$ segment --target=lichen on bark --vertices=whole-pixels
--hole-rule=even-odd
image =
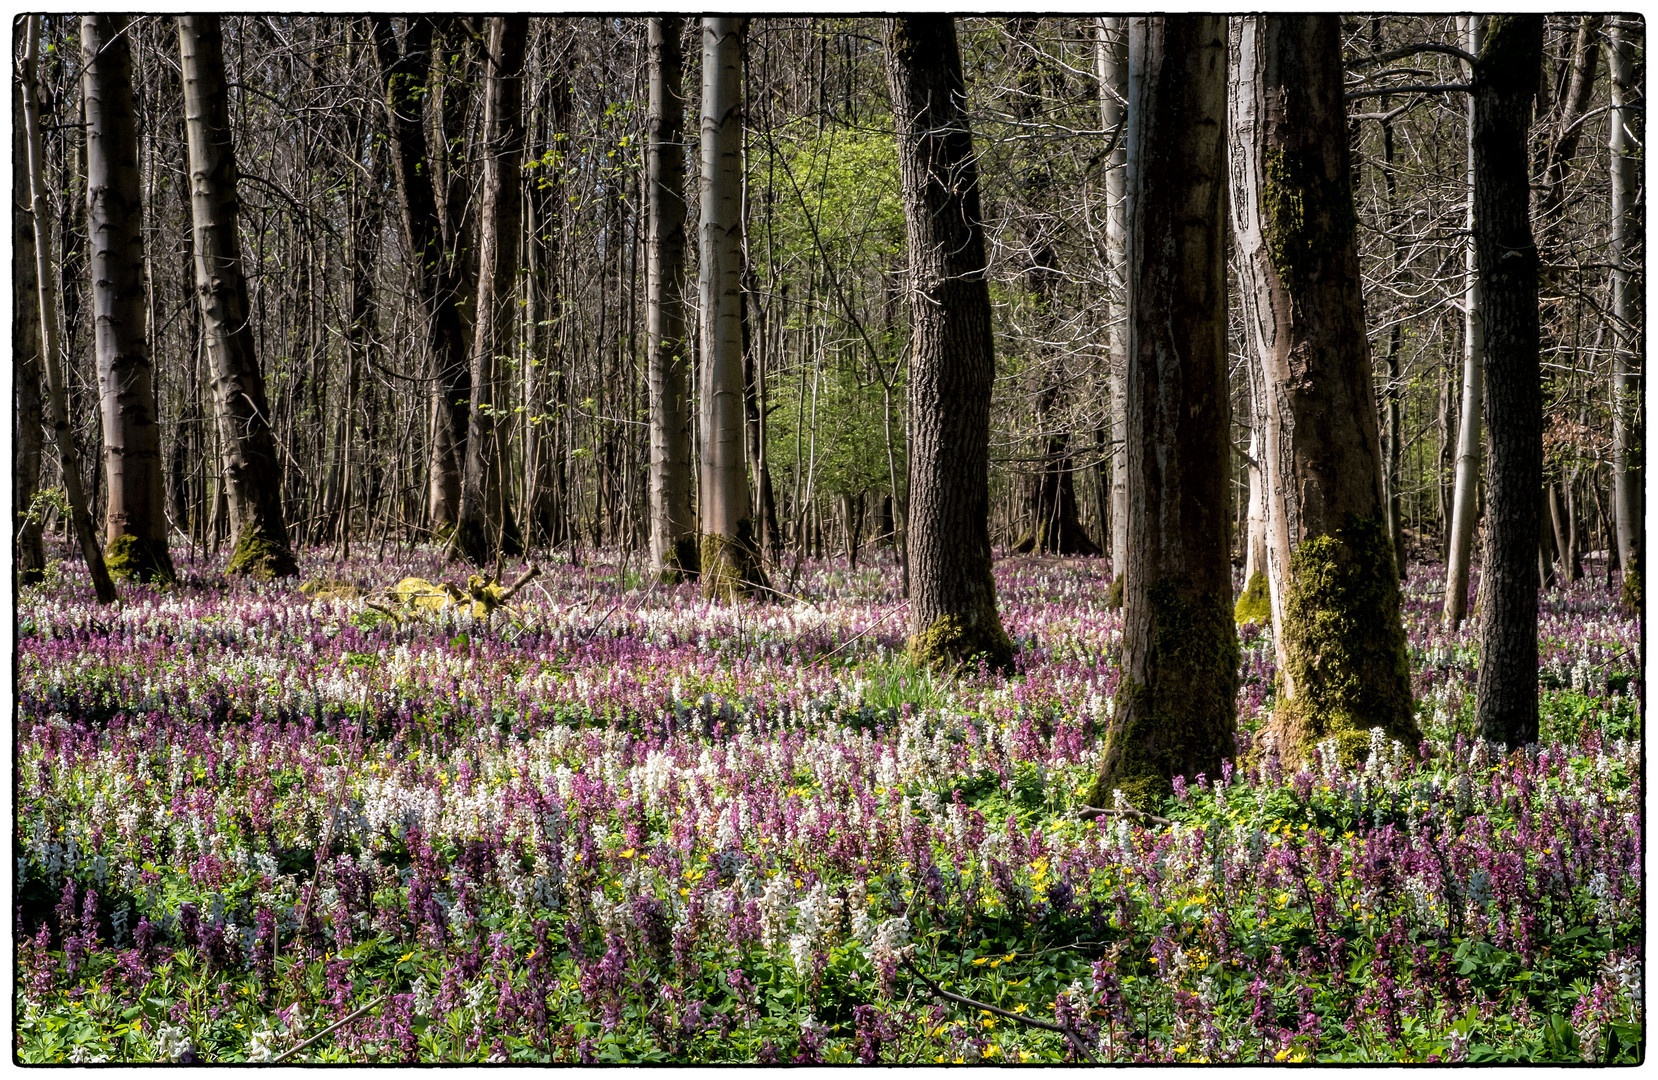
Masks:
[[[1369,745],[1371,728],[1379,728],[1414,752],[1421,735],[1414,718],[1398,581],[1393,568],[1393,551],[1382,511],[1368,517],[1348,514],[1338,532],[1302,540],[1291,557],[1291,575],[1284,601],[1282,634],[1288,659],[1286,675],[1294,695],[1281,696],[1269,727],[1281,757],[1292,766],[1307,760],[1316,744],[1334,738],[1343,762],[1354,764]]]
[[[916,666],[938,671],[972,667],[982,661],[993,671],[1005,672],[1012,668],[1013,646],[993,608],[988,616],[970,620],[958,615],[947,615],[939,618],[923,631],[909,636],[906,652],[909,662]]]
[[[274,578],[296,576],[298,571],[294,554],[287,548],[273,540],[253,522],[248,522],[241,531],[226,570],[227,575],[245,575],[258,580],[268,581]]]
[[[105,564],[111,575],[144,582],[172,583],[175,579],[174,569],[165,546],[152,544],[132,534],[123,534],[109,541],[105,551]]]
[[[1322,176],[1315,155],[1268,147],[1264,155],[1262,202],[1266,248],[1274,269],[1282,283],[1304,278],[1352,246],[1357,223],[1356,210],[1345,177]]]

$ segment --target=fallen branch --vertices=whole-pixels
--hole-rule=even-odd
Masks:
[[[904,600],[897,606],[890,610],[861,631],[829,652],[820,655],[815,659],[820,660],[827,659],[866,635],[899,611],[909,606],[910,601]]]
[[[1075,1031],[1067,1026],[1043,1021],[945,990],[918,969],[905,954],[901,959],[907,969],[922,982],[935,996],[1006,1018],[1037,1028],[1056,1032],[1064,1035],[1078,1054],[1090,1064],[1100,1064],[1089,1051],[1085,1043]]]
[[[526,571],[508,588],[500,595],[499,602],[503,604],[512,598],[519,591],[541,574],[539,567],[531,563]]]
[[[1164,826],[1171,826],[1175,823],[1170,819],[1151,814],[1131,808],[1101,808],[1089,806],[1080,807],[1079,817],[1083,820],[1090,820],[1103,816],[1114,816],[1129,817]]]
[[[309,1047],[341,1027],[357,1019],[386,1000],[391,995],[387,993],[380,996],[324,1030],[273,1059],[271,1064],[278,1064]]]

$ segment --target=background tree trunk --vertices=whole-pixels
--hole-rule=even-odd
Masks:
[[[238,233],[237,173],[228,119],[228,103],[219,16],[180,15],[178,25],[191,184],[196,290],[204,322],[206,347],[213,367],[213,388],[220,435],[221,467],[228,494],[231,532],[237,539],[226,573],[268,578],[297,574],[281,504],[281,466],[269,424],[270,415],[251,322]]]
[[[1107,271],[1111,286],[1108,393],[1109,438],[1112,457],[1110,553],[1114,585],[1120,597],[1120,586],[1115,583],[1125,575],[1128,557],[1128,472],[1126,456],[1126,370],[1129,336],[1127,266],[1126,192],[1128,141],[1126,129],[1127,73],[1127,19],[1102,18],[1099,27],[1099,52],[1101,75],[1101,126],[1114,141],[1106,172],[1107,224]]]
[[[677,17],[649,19],[650,66],[647,159],[647,341],[650,389],[651,472],[649,485],[652,569],[662,580],[672,582],[696,575],[699,563],[691,485],[689,353],[686,343],[683,275],[685,231],[682,62],[681,37],[683,20]]]
[[[1478,512],[1478,487],[1480,466],[1485,356],[1485,322],[1481,300],[1482,291],[1474,245],[1471,238],[1465,249],[1464,293],[1465,321],[1461,406],[1446,565],[1446,582],[1442,605],[1442,620],[1447,630],[1454,630],[1466,614],[1474,530]],[[1470,232],[1474,226],[1475,155],[1473,133],[1473,101],[1468,102],[1468,201],[1467,222]],[[1483,38],[1483,16],[1458,16],[1465,51],[1478,56]]]
[[[1474,233],[1487,326],[1487,416],[1492,447],[1487,473],[1488,521],[1484,545],[1479,667],[1476,712],[1481,736],[1513,746],[1534,742],[1538,737],[1537,648],[1538,589],[1534,561],[1538,537],[1538,493],[1542,480],[1542,416],[1536,249],[1532,241],[1526,149],[1541,60],[1543,19],[1539,16],[1491,16],[1476,66],[1474,86],[1475,212]]]
[[[14,559],[18,585],[37,585],[43,580],[45,563],[43,536],[44,505],[36,505],[44,444],[41,368],[42,351],[36,252],[30,188],[28,129],[25,113],[25,87],[34,80],[13,79],[12,100],[13,128],[13,326],[14,402],[13,525]]]
[[[900,176],[908,240],[911,331],[908,412],[910,445],[908,546],[911,611],[910,658],[927,666],[955,666],[981,658],[997,669],[1011,665],[1012,647],[997,613],[988,525],[989,409],[995,366],[982,218],[971,130],[965,112],[965,91],[954,20],[946,15],[890,19],[885,25],[885,55],[895,117]]]
[[[100,390],[108,499],[105,518],[106,560],[110,572],[143,580],[171,581],[174,573],[168,550],[159,432],[146,331],[144,256],[131,54],[122,16],[98,15],[82,19],[83,94],[87,123],[87,206],[93,253],[92,270],[96,353]]]
[[[1614,111],[1609,144],[1610,149],[1614,350],[1612,382],[1613,428],[1613,504],[1618,559],[1623,570],[1623,598],[1629,609],[1644,614],[1641,559],[1644,548],[1643,486],[1644,480],[1642,281],[1644,198],[1640,169],[1644,134],[1644,89],[1634,73],[1635,36],[1641,36],[1615,17],[1609,30],[1608,63]]]
[[[1231,190],[1246,334],[1254,362],[1261,366],[1266,412],[1260,459],[1266,476],[1268,571],[1280,691],[1270,727],[1287,762],[1301,763],[1322,740],[1335,739],[1345,760],[1359,758],[1376,727],[1414,749],[1419,737],[1413,718],[1407,654],[1360,280],[1342,76],[1340,24],[1338,16],[1247,16],[1235,20],[1237,55],[1231,89]]]
[[[516,314],[518,251],[522,222],[521,162],[523,153],[522,78],[528,35],[527,15],[491,17],[488,32],[483,129],[483,190],[480,214],[478,286],[471,363],[472,392],[460,509],[452,550],[479,566],[496,556],[523,554],[522,542],[505,489],[504,429],[508,429],[510,409],[497,407],[511,398],[502,388],[501,366],[511,354]]]
[[[1137,806],[1155,805],[1175,775],[1219,774],[1221,762],[1234,752],[1238,643],[1233,617],[1229,497],[1232,455],[1227,377],[1227,302],[1225,238],[1227,25],[1225,16],[1169,16],[1131,19],[1129,34],[1129,347],[1127,376],[1128,552],[1124,613],[1123,678],[1093,798],[1104,799],[1117,787]]]

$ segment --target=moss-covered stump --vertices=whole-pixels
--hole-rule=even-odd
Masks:
[[[363,590],[354,583],[340,579],[324,578],[310,578],[299,587],[301,593],[315,600],[329,599],[334,600],[350,600],[362,598]]]
[[[461,602],[468,597],[459,588],[447,582],[435,583],[416,577],[406,577],[388,591],[388,596],[397,603],[412,610],[434,612]]]
[[[1118,571],[1114,576],[1107,588],[1106,599],[1106,604],[1109,609],[1119,609],[1123,606],[1124,574]]]
[[[287,546],[272,539],[265,530],[251,522],[244,526],[238,538],[226,571],[227,576],[241,575],[267,581],[274,579],[297,576],[298,568],[294,554]]]
[[[1257,571],[1248,581],[1234,608],[1234,619],[1237,624],[1256,623],[1270,625],[1271,621],[1270,593],[1267,580],[1263,572]]]
[[[174,569],[164,543],[154,544],[143,540],[131,534],[123,534],[108,542],[104,555],[106,567],[111,575],[143,582],[172,583],[175,579]]]
[[[701,539],[699,558],[701,591],[705,598],[724,601],[768,598],[771,592],[750,518],[739,520],[736,537],[706,533]]]
[[[674,542],[664,556],[663,564],[657,572],[658,580],[663,584],[671,585],[698,579],[700,568],[700,553],[697,541],[694,537],[682,537]]]
[[[1151,632],[1143,667],[1147,679],[1142,683],[1125,672],[1117,694],[1115,719],[1105,738],[1101,772],[1086,797],[1090,805],[1111,807],[1113,790],[1120,789],[1133,807],[1152,811],[1171,791],[1174,775],[1219,777],[1222,762],[1235,751],[1237,675],[1239,648],[1229,591],[1204,596],[1165,580],[1152,585],[1148,598]]]
[[[1292,768],[1307,760],[1317,743],[1334,738],[1344,762],[1353,763],[1366,754],[1373,727],[1414,753],[1421,736],[1414,717],[1398,580],[1394,572],[1392,545],[1381,513],[1366,519],[1350,514],[1339,533],[1304,540],[1292,555],[1290,581],[1284,603],[1283,624],[1278,630],[1286,663],[1280,678],[1280,699],[1268,729],[1284,762]]]
[[[1012,668],[1013,646],[993,608],[987,615],[974,618],[952,615],[939,618],[923,631],[911,635],[907,642],[907,659],[914,665],[936,671],[948,671],[977,666],[981,661],[992,670],[1004,673]]]

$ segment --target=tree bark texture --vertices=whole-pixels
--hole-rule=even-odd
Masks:
[[[1106,171],[1107,229],[1107,266],[1110,282],[1108,349],[1109,438],[1112,456],[1110,555],[1115,589],[1121,590],[1115,583],[1125,574],[1128,558],[1128,472],[1126,458],[1126,368],[1128,348],[1126,190],[1128,142],[1126,131],[1127,73],[1127,19],[1102,18],[1099,27],[1101,94],[1101,128],[1114,140]]]
[[[43,580],[45,563],[43,537],[44,505],[37,505],[44,440],[43,412],[41,323],[38,314],[38,274],[32,212],[24,80],[14,78],[12,93],[13,135],[13,333],[14,395],[13,526],[14,560],[18,585],[37,585]]]
[[[1538,494],[1542,481],[1542,410],[1539,355],[1538,259],[1531,232],[1527,140],[1541,65],[1543,16],[1491,16],[1475,70],[1474,91],[1475,210],[1474,235],[1486,321],[1486,412],[1491,448],[1487,472],[1487,524],[1483,556],[1479,667],[1476,711],[1479,732],[1487,739],[1514,746],[1534,742],[1538,735],[1537,660],[1538,583],[1534,563],[1538,539]]]
[[[1133,18],[1129,27],[1128,178],[1129,232],[1129,342],[1127,376],[1128,558],[1124,599],[1123,677],[1093,797],[1119,789],[1137,806],[1160,800],[1174,776],[1218,775],[1221,762],[1234,752],[1238,643],[1233,617],[1230,547],[1230,401],[1227,382],[1227,304],[1225,227],[1227,22],[1224,15]]]
[[[433,433],[429,481],[429,517],[434,528],[446,535],[458,520],[471,384],[467,332],[457,301],[463,290],[463,265],[446,243],[433,182],[434,160],[428,152],[425,117],[434,25],[428,16],[410,16],[403,45],[400,50],[388,16],[372,16],[372,29],[389,112],[394,169],[402,199],[404,235],[413,258],[412,280],[424,308],[426,341],[435,378],[432,389]]]
[[[1619,561],[1623,571],[1623,600],[1630,610],[1644,615],[1641,561],[1644,549],[1643,485],[1644,477],[1642,266],[1644,223],[1644,190],[1641,185],[1641,155],[1644,144],[1644,95],[1641,82],[1635,78],[1633,33],[1616,17],[1609,31],[1608,66],[1614,112],[1609,142],[1612,204],[1613,311],[1615,352],[1611,391],[1613,411],[1613,513]]]
[[[518,246],[522,223],[522,158],[523,154],[522,77],[529,30],[527,15],[493,16],[489,21],[484,90],[482,199],[480,211],[478,284],[471,361],[471,396],[460,510],[451,549],[478,566],[495,556],[522,554],[522,543],[511,506],[505,497],[503,434],[511,414],[503,370],[512,348],[517,296]]]
[[[105,519],[106,561],[110,572],[143,580],[171,581],[174,574],[168,550],[159,434],[146,329],[146,299],[137,142],[137,124],[130,48],[123,16],[84,16],[81,33],[83,97],[87,124],[87,206],[91,240],[95,339],[108,495]]]
[[[908,650],[913,662],[939,668],[983,661],[997,669],[1011,665],[1012,647],[997,613],[988,524],[989,411],[995,366],[980,196],[955,26],[952,17],[930,15],[889,19],[884,28],[887,73],[894,108],[900,177],[907,230],[912,333],[908,397],[909,453],[909,593],[912,615]]]
[[[1237,54],[1232,85],[1231,192],[1246,335],[1253,361],[1261,367],[1265,413],[1261,451],[1267,498],[1266,552],[1280,693],[1269,730],[1288,763],[1304,762],[1319,743],[1332,739],[1346,761],[1361,756],[1375,727],[1413,749],[1419,737],[1413,718],[1408,662],[1361,288],[1343,89],[1339,17],[1333,16],[1246,16],[1235,20]]]
[[[1485,355],[1485,324],[1474,244],[1470,241],[1465,248],[1464,297],[1464,351],[1461,401],[1449,537],[1447,545],[1446,576],[1441,619],[1447,630],[1454,630],[1466,615],[1474,531],[1478,512],[1478,481],[1481,461]],[[1475,156],[1473,134],[1474,106],[1471,98],[1468,104],[1468,229],[1473,230],[1475,213],[1474,194]],[[1477,56],[1483,39],[1483,16],[1458,16],[1463,32],[1463,48]]]
[[[646,319],[650,404],[651,469],[649,487],[652,568],[664,581],[677,581],[697,573],[699,560],[692,496],[690,422],[689,351],[685,336],[684,272],[685,224],[681,17],[649,19],[649,102],[647,118],[647,280]]]
[[[742,159],[741,58],[746,19],[704,18],[701,101],[700,264],[702,362],[700,432],[702,448],[700,464],[701,581],[703,594],[709,598],[735,599],[768,591],[746,470],[742,312]]]
[[[228,495],[231,531],[237,541],[226,572],[267,578],[297,574],[281,503],[281,465],[269,423],[270,412],[253,334],[238,232],[237,171],[231,137],[220,21],[217,15],[180,15],[178,21],[190,177],[196,288],[213,375],[213,391],[220,437],[221,469]]]

